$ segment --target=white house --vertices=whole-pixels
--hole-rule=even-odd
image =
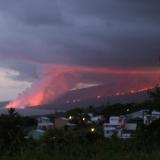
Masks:
[[[130,131],[136,131],[137,127],[137,123],[126,123],[124,129]]]
[[[145,125],[149,125],[154,121],[160,119],[160,112],[154,110],[150,113],[152,114],[148,114],[144,115],[143,121]]]
[[[119,136],[117,137],[121,137],[122,132],[125,124],[125,117],[123,116],[111,116],[109,119],[109,123],[104,123],[104,127],[103,125],[104,131],[104,137],[109,138],[113,136],[114,135]]]
[[[63,129],[65,127],[74,127],[77,125],[69,122],[71,121],[69,120],[73,119],[69,117],[69,119],[64,117],[59,117],[55,119],[55,124],[54,124],[56,129]]]
[[[109,138],[113,136],[114,135],[118,137],[119,138],[126,139],[131,138],[131,133],[137,129],[137,123],[129,122],[127,122],[127,120],[125,116],[111,116],[109,119],[109,123],[105,123],[103,127],[104,131],[104,136],[105,138]]]
[[[111,116],[109,119],[109,123],[114,125],[118,125],[123,126],[125,123],[126,118],[123,116]]]
[[[92,122],[97,123],[101,121],[102,119],[103,121],[103,116],[101,115],[93,116],[93,114],[91,113],[88,114],[90,118],[91,123]]]
[[[144,125],[150,125],[152,122],[152,116],[149,114],[145,115],[144,116],[143,121]]]
[[[53,121],[52,123],[48,117],[39,117],[38,120],[38,124],[37,129],[46,130],[54,128],[54,126]]]
[[[118,125],[113,125],[105,123],[103,127],[104,127],[104,136],[105,138],[109,138],[113,136],[114,135],[118,136],[119,137],[121,135],[122,131],[121,127]]]
[[[160,119],[160,112],[153,110],[151,114],[152,118],[155,120]]]

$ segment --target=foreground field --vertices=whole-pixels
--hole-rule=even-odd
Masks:
[[[38,146],[38,143],[34,149],[33,146],[27,146],[27,147],[20,150],[16,153],[12,155],[7,155],[0,158],[2,160],[107,160],[105,159],[112,160],[159,160],[160,158],[160,149],[154,150],[155,151],[145,150],[139,150],[131,147],[133,146],[122,142],[110,142],[104,141],[102,142],[93,143],[87,144],[78,143],[70,144],[60,144],[56,146],[50,145],[40,144],[42,145]]]

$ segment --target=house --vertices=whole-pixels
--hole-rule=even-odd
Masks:
[[[104,123],[103,127],[104,129],[104,137],[109,138],[113,136],[114,135],[118,136],[119,137],[121,136],[125,123],[125,117],[123,116],[111,116],[109,119],[109,123]]]
[[[131,132],[136,131],[138,124],[141,123],[142,124],[143,123],[142,119],[137,117],[138,118],[129,119],[131,118],[127,119],[126,117],[126,122],[124,126],[124,130],[128,132]]]
[[[55,121],[55,128],[57,129],[61,129],[68,125],[69,123],[69,119],[68,119],[64,117],[58,117],[60,118],[56,118]]]
[[[37,129],[44,130],[46,130],[54,128],[54,123],[50,121],[51,120],[47,117],[40,117],[36,120],[38,121]]]
[[[137,123],[126,123],[124,129],[128,131],[136,131],[137,127]]]
[[[104,137],[106,138],[110,138],[114,135],[118,137],[119,138],[126,139],[131,138],[132,133],[137,129],[137,123],[129,121],[126,120],[128,119],[124,116],[111,116],[109,119],[109,123],[104,123],[103,130],[104,128]]]
[[[68,122],[69,124],[69,120],[67,118],[63,117],[60,117],[55,119],[55,123],[53,124],[55,124],[55,128],[58,129],[64,128],[67,124]]]
[[[90,117],[90,121],[96,123],[98,123],[103,120],[103,116],[101,115],[94,116],[92,115],[94,114],[90,113],[87,115]]]
[[[151,114],[153,121],[156,120],[160,119],[160,112],[153,110],[151,113]]]
[[[122,131],[120,126],[113,125],[109,124],[104,124],[104,136],[105,138],[109,138],[113,136],[114,135],[118,136],[121,135]]]
[[[144,114],[143,123],[145,125],[150,125],[152,122],[152,116],[149,114],[145,115]]]
[[[160,112],[154,110],[149,114],[144,115],[143,120],[143,122],[145,125],[149,125],[156,120],[160,119]]]
[[[139,119],[143,119],[144,115],[145,115],[150,111],[145,109],[143,110],[142,110],[130,113],[125,115],[127,118],[128,119],[137,119],[135,118]]]
[[[37,121],[38,123],[36,129],[31,130],[25,137],[26,139],[30,139],[31,138],[35,140],[38,140],[45,134],[46,130],[54,128],[54,123],[50,121],[51,120],[47,117],[39,117],[38,119],[37,117]]]
[[[117,125],[124,126],[126,118],[123,116],[111,116],[109,119],[109,123],[115,125]]]
[[[45,134],[45,131],[40,129],[38,129],[30,131],[26,137],[24,138],[29,139],[30,139],[30,138],[34,140],[38,140],[42,138],[41,137]]]
[[[64,117],[58,117],[57,119],[56,117],[54,124],[56,129],[63,129],[65,127],[74,127],[77,125],[69,122],[71,120]]]

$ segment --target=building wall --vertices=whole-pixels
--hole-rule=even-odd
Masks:
[[[137,128],[137,124],[135,123],[126,123],[125,128],[126,130],[135,131]]]
[[[60,129],[65,127],[69,121],[67,119],[61,118],[56,118],[55,121],[55,128]]]

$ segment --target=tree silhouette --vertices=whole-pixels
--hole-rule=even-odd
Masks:
[[[8,111],[9,116],[13,116],[13,117],[18,115],[18,114],[15,109],[16,108],[9,108]]]
[[[158,86],[156,87],[155,88],[155,89],[151,91],[149,91],[149,95],[152,100],[152,104],[154,108],[160,110],[160,87]]]

